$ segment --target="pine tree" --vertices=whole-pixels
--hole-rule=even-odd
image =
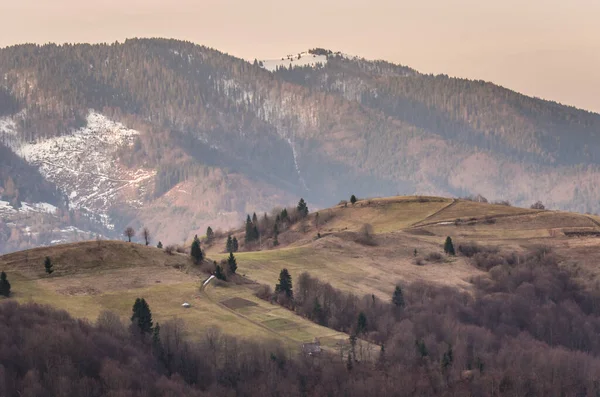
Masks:
[[[397,307],[403,308],[405,305],[405,303],[402,291],[400,287],[401,286],[396,286],[395,290],[393,294],[392,303]]]
[[[446,240],[445,239],[444,250],[446,254],[454,256],[455,255],[455,251],[451,237],[448,236]]]
[[[249,214],[247,216],[245,228],[245,242],[248,243],[253,241],[253,226],[252,221]]]
[[[307,216],[309,212],[308,206],[307,205],[303,198],[301,198],[297,206],[297,210],[300,217],[302,217],[302,218]]]
[[[238,252],[239,247],[237,238],[235,237],[233,237],[232,244],[232,251],[234,252]]]
[[[47,256],[45,259],[44,265],[46,273],[49,275],[53,273],[53,265],[50,257]]]
[[[137,298],[133,306],[133,312],[131,320],[140,330],[144,334],[149,334],[152,330],[152,316],[151,311],[147,303],[144,298]]]
[[[255,241],[259,240],[260,234],[257,225],[253,225],[253,232],[252,230],[253,240]]]
[[[0,295],[7,297],[11,296],[10,295],[10,292],[11,286],[7,278],[7,276],[5,272],[4,271],[0,273]]]
[[[163,247],[163,245],[161,241],[159,241],[157,245],[157,248],[162,249]]]
[[[231,235],[229,235],[227,239],[226,246],[226,251],[229,252],[233,252],[233,241]]]
[[[201,263],[203,259],[203,255],[200,244],[200,241],[197,235],[194,238],[191,248],[191,256],[195,264],[197,264]]]
[[[278,238],[279,232],[278,224],[276,223],[275,222],[273,229],[273,246],[278,246],[279,244]]]
[[[415,343],[417,350],[420,356],[423,358],[428,356],[428,350],[423,340],[416,340]]]
[[[356,331],[357,335],[359,335],[367,331],[367,320],[366,315],[362,312],[360,312],[358,316],[357,323]]]
[[[226,277],[221,266],[217,264],[215,266],[215,277],[220,280],[226,281]]]
[[[281,212],[281,221],[287,221],[289,217],[288,212],[286,208],[284,208]]]
[[[279,278],[279,282],[280,283],[276,284],[275,291],[277,293],[284,293],[289,299],[293,298],[292,284],[292,280],[291,276],[286,268],[281,270]]]
[[[232,252],[231,251],[227,261],[228,263],[228,267],[230,275],[231,274],[235,274],[237,269],[237,264],[236,259]]]
[[[254,225],[256,226],[258,223],[258,219],[256,214],[254,211],[252,219],[253,226]]]
[[[206,234],[207,240],[211,242],[214,237],[214,233],[211,227],[209,225],[206,232]]]
[[[163,350],[160,337],[160,326],[158,322],[157,323],[152,332],[152,348],[153,354],[161,360],[163,359]]]
[[[355,195],[353,195],[355,194],[351,195],[350,201],[353,206],[357,201],[357,199]]]

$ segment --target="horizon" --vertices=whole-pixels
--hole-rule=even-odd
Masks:
[[[513,0],[508,0],[499,4],[483,4],[474,0],[459,0],[451,4],[438,0],[427,0],[422,2],[382,0],[366,2],[360,0],[319,2],[312,0],[302,5],[280,4],[267,0],[241,3],[235,0],[218,2],[210,1],[200,6],[192,0],[175,0],[168,4],[158,0],[108,0],[99,5],[65,0],[57,0],[49,4],[40,4],[34,0],[17,1],[0,4],[0,13],[11,16],[0,28],[0,47],[29,43],[110,43],[136,37],[162,37],[184,40],[204,45],[246,60],[275,58],[316,47],[342,51],[368,59],[379,59],[408,66],[426,74],[443,74],[454,77],[488,81],[526,95],[600,113],[600,50],[600,31],[595,22],[600,14],[600,3],[590,0],[575,0],[567,4],[556,0],[533,0],[526,4]],[[22,29],[26,21],[32,28]]]

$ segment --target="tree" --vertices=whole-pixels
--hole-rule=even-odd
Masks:
[[[151,311],[147,303],[144,298],[137,298],[134,304],[132,309],[133,313],[131,319],[132,323],[138,327],[142,334],[147,334],[151,332],[153,324]]]
[[[124,232],[124,236],[128,238],[128,242],[132,243],[131,242],[131,238],[135,236],[135,231],[132,226],[131,228],[130,226],[126,228]]]
[[[233,252],[233,241],[231,235],[229,235],[227,239],[226,246],[226,252]]]
[[[252,219],[253,226],[254,225],[256,226],[258,223],[258,219],[256,214],[254,211]]]
[[[157,248],[162,249],[163,247],[163,245],[161,241],[159,241],[157,245]]]
[[[454,256],[455,255],[455,251],[451,237],[448,236],[446,240],[445,241],[444,247],[444,251],[446,254]]]
[[[45,259],[44,265],[46,273],[49,275],[53,273],[53,265],[50,257],[47,256]]]
[[[232,250],[233,252],[237,252],[239,248],[238,243],[238,241],[236,237],[233,237],[232,244]]]
[[[541,201],[538,201],[533,204],[532,204],[530,208],[532,209],[545,210],[545,206],[544,205]]]
[[[226,281],[226,277],[224,272],[223,271],[222,267],[215,262],[215,277],[220,280]]]
[[[281,215],[280,217],[281,221],[287,221],[289,217],[288,212],[286,208],[285,208],[281,211]]]
[[[357,199],[355,195],[353,195],[355,194],[351,195],[350,201],[353,206],[357,201]]]
[[[444,371],[446,370],[452,365],[453,361],[453,352],[451,344],[443,355],[441,363],[442,368]]]
[[[285,293],[286,296],[291,299],[293,298],[292,284],[292,280],[291,276],[286,268],[281,270],[278,284],[276,284],[275,291],[277,293]]]
[[[211,227],[209,225],[206,232],[207,241],[208,240],[209,242],[213,240],[214,236],[214,233]]]
[[[253,226],[252,221],[249,214],[247,216],[245,228],[245,242],[248,243],[253,241]]]
[[[392,299],[392,303],[397,307],[403,308],[405,305],[405,303],[402,291],[400,287],[401,286],[396,286]]]
[[[307,216],[309,212],[308,206],[307,205],[303,198],[301,198],[297,206],[297,210],[300,217],[302,217],[302,218]]]
[[[146,227],[144,227],[142,231],[142,236],[145,242],[145,244],[147,247],[150,243],[151,237],[149,229]]]
[[[237,269],[237,264],[236,259],[232,252],[231,251],[227,261],[228,265],[229,273],[231,274],[235,274]]]
[[[356,331],[357,335],[359,335],[367,331],[367,320],[366,316],[364,312],[360,312],[358,316],[357,323]]]
[[[277,223],[275,223],[273,229],[273,246],[278,246],[279,244],[278,237],[279,233],[279,229]]]
[[[197,235],[195,235],[194,239],[191,246],[191,250],[190,254],[195,264],[199,264],[203,259],[203,255],[200,244],[200,241]]]
[[[0,273],[0,295],[7,297],[11,296],[10,295],[10,292],[11,286],[7,278],[7,276],[5,272],[4,271]]]

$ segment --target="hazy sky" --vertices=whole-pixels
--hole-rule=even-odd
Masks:
[[[184,39],[214,47],[227,53],[249,59],[267,59],[298,52],[317,46],[371,58],[384,59],[413,67],[423,72],[489,80],[521,92],[600,112],[600,0],[302,0],[167,0],[0,0],[0,46],[29,42],[109,42],[130,37],[167,37]]]

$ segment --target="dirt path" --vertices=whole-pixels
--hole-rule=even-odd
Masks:
[[[422,223],[427,221],[427,220],[432,218],[436,216],[442,212],[455,205],[458,203],[458,199],[453,199],[453,201],[447,205],[432,214],[413,224],[408,227],[408,228],[412,228],[417,227],[424,226],[426,225],[419,225]]]
[[[483,219],[497,219],[515,217],[520,217],[529,215],[533,215],[546,211],[542,210],[535,211],[531,211],[509,214],[503,214],[493,215],[476,218],[476,221],[479,221]],[[416,228],[439,225],[443,225],[453,223],[455,222],[452,220],[444,220],[446,221],[431,222],[427,223],[419,224],[419,222],[409,227],[409,229]],[[450,207],[449,205],[436,213],[437,214],[446,209]],[[597,225],[600,226],[600,223]]]

